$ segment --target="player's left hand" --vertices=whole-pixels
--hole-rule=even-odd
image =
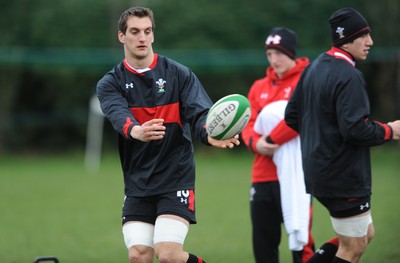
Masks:
[[[400,138],[400,120],[398,120],[391,122],[387,123],[392,129],[393,134],[392,139],[395,140],[399,140]]]
[[[240,145],[239,136],[240,135],[235,135],[235,136],[229,139],[223,140],[218,140],[214,139],[209,136],[208,137],[208,142],[213,146],[220,148],[232,148],[236,146]]]

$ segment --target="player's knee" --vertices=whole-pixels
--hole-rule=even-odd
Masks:
[[[136,263],[140,262],[140,257],[141,259],[140,253],[135,249],[134,248],[130,248],[128,254],[129,259],[130,263]]]
[[[367,240],[367,236],[361,237],[345,237],[339,236],[339,247],[337,253],[340,257],[346,257],[347,259],[351,259],[350,262],[358,262],[359,259],[365,250],[367,246],[368,242]]]
[[[184,261],[181,253],[177,253],[177,251],[167,250],[161,250],[157,252],[157,257],[160,263],[167,263],[176,262],[180,262],[184,263]]]
[[[366,236],[362,238],[359,238],[357,243],[356,244],[353,248],[353,253],[355,257],[355,258],[359,259],[366,249],[368,245],[368,237]]]
[[[153,261],[153,255],[154,253],[152,248],[144,246],[134,246],[129,248],[128,255],[130,262],[131,263],[136,263],[141,262],[152,263]]]
[[[364,252],[368,245],[368,236],[365,236],[363,239],[362,237],[358,243],[358,253],[361,254]]]
[[[154,249],[155,255],[160,263],[180,262],[184,263],[185,262],[184,257],[184,253],[182,245],[178,243],[174,242],[160,242],[155,244],[155,248]]]

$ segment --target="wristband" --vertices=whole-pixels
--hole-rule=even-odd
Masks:
[[[267,136],[265,140],[267,140],[265,141],[271,144],[275,144],[275,142],[269,137],[271,136]]]

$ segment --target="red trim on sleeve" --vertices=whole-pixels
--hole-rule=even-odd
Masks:
[[[159,118],[164,119],[164,123],[177,123],[181,126],[182,126],[181,122],[180,117],[179,103],[177,102],[172,104],[171,104],[152,107],[134,108],[129,108],[132,113],[135,119],[141,124],[152,119],[156,119]]]
[[[274,143],[280,145],[285,143],[298,136],[298,133],[294,130],[288,126],[284,120],[282,120],[271,132],[269,136]]]
[[[129,136],[129,130],[130,126],[134,124],[130,118],[128,117],[127,116],[126,121],[123,127],[123,134],[126,135],[124,136],[128,138]]]
[[[392,130],[390,126],[389,125],[378,122],[375,123],[377,123],[384,128],[385,132],[385,134],[384,139],[387,140],[391,140],[392,138]]]

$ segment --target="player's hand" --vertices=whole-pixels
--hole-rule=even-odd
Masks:
[[[391,139],[396,140],[400,140],[400,120],[398,120],[391,122],[387,123],[392,129],[393,134],[393,138]]]
[[[240,145],[239,136],[240,135],[235,135],[235,136],[229,139],[223,140],[218,140],[214,139],[209,136],[208,137],[208,142],[213,146],[220,148],[232,148],[236,146]]]
[[[135,125],[131,130],[130,134],[132,138],[145,142],[153,141],[154,140],[159,140],[163,138],[165,134],[166,127],[163,125],[164,121],[163,119],[153,119],[146,122],[139,126],[140,125]]]
[[[256,145],[256,149],[259,154],[267,156],[272,156],[279,147],[279,145],[277,144],[272,144],[267,142],[265,138],[269,135],[264,135],[257,141]]]

